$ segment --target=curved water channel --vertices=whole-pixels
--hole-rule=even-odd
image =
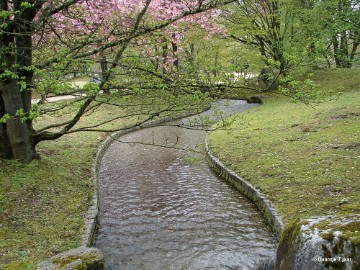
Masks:
[[[100,208],[100,226],[95,246],[104,252],[106,259],[106,269],[218,269],[255,269],[274,254],[277,243],[275,236],[255,207],[237,191],[214,175],[207,165],[203,154],[185,150],[183,149],[201,150],[206,135],[206,131],[170,126],[161,126],[141,130],[122,136],[119,140],[112,143],[103,158],[100,169],[99,186]],[[225,108],[224,115],[237,111],[241,111],[253,106],[243,101],[231,101],[230,105]],[[180,120],[186,124],[191,118]],[[226,102],[222,101],[219,105],[224,106]]]

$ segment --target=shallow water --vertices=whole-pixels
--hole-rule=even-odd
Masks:
[[[277,243],[276,238],[254,206],[238,192],[214,175],[206,164],[203,154],[184,150],[185,149],[200,150],[207,132],[170,126],[164,126],[141,130],[124,136],[112,144],[105,154],[101,164],[99,185],[100,205],[100,224],[99,233],[95,245],[104,251],[108,269],[255,269],[261,262],[273,256]],[[234,110],[239,111],[250,107],[244,101],[234,101],[231,108],[224,110],[224,116]]]

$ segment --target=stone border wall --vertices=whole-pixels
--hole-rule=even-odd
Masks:
[[[265,196],[251,184],[239,176],[233,171],[229,169],[217,158],[210,151],[207,137],[205,143],[206,152],[206,156],[212,169],[222,178],[229,182],[239,190],[243,194],[247,197],[257,206],[260,211],[265,217],[270,224],[273,230],[277,235],[279,239],[284,229],[284,225],[282,221],[281,217],[275,208],[274,208],[269,200],[265,198]]]
[[[168,117],[156,120],[151,121],[141,125],[126,129],[120,130],[114,133],[107,137],[98,150],[94,161],[92,171],[92,175],[94,191],[92,204],[89,208],[85,218],[85,231],[82,237],[81,245],[88,247],[92,246],[97,228],[99,223],[99,217],[100,211],[98,189],[98,181],[100,164],[103,157],[110,144],[125,134],[129,133],[145,128],[153,127],[167,122],[178,120],[185,117],[193,116],[210,109],[212,107],[209,105],[200,112],[196,113],[184,113],[179,115],[175,117]]]

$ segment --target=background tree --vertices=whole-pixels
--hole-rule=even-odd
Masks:
[[[259,54],[263,56],[265,65],[277,68],[280,75],[287,75],[296,69],[298,73],[302,70],[308,70],[335,63],[336,67],[351,67],[356,59],[359,41],[359,11],[360,5],[358,0],[333,0],[329,1],[307,0],[288,0],[284,1],[272,0],[261,1],[249,0],[235,2],[224,11],[224,22],[231,37],[246,46],[251,46],[257,49]]]
[[[289,66],[289,59],[286,51],[287,47],[292,41],[293,35],[292,30],[292,26],[294,19],[294,13],[290,7],[290,2],[280,1],[282,2],[269,0],[263,1],[244,0],[233,4],[233,8],[229,8],[224,16],[229,34],[232,38],[243,44],[254,46],[263,57],[266,65],[270,65],[277,64],[281,74],[286,74]]]
[[[360,40],[360,0],[338,0],[334,1],[319,2],[316,10],[322,9],[324,16],[320,17],[323,29],[327,35],[327,39],[331,42],[331,46],[333,50],[333,57],[336,67],[343,68],[350,68],[353,64],[358,53],[358,48]]]

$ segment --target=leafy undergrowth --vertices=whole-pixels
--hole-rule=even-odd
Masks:
[[[91,132],[87,131],[68,134],[54,141],[41,142],[36,149],[41,156],[41,160],[35,160],[27,165],[14,161],[5,161],[0,167],[0,269],[35,269],[38,262],[43,260],[57,253],[79,246],[83,229],[85,215],[91,203],[94,188],[91,176],[91,170],[96,152],[102,140],[106,137],[106,133]],[[105,104],[100,107],[93,107],[80,122],[79,127],[92,127],[99,128],[96,124],[116,117],[115,121],[110,121],[101,127],[109,130],[129,126],[145,119],[145,113],[153,113],[159,110],[166,110],[161,115],[167,116],[181,113],[187,111],[199,111],[205,104],[201,98],[187,97],[174,97],[163,93],[158,96],[151,94],[151,96],[140,93],[140,96],[133,95],[129,97],[115,98],[111,100],[99,99],[114,105]],[[49,125],[61,122],[74,114],[80,104],[70,100],[45,105],[44,109],[52,109],[34,123],[37,129]],[[67,102],[69,106],[61,113],[49,112]]]
[[[323,90],[327,89],[331,84],[335,89],[341,86],[345,92],[329,101],[309,106],[293,103],[290,99],[283,97],[272,97],[266,100],[265,105],[255,108],[238,115],[233,123],[229,124],[228,128],[212,132],[209,137],[211,150],[228,166],[264,193],[273,203],[282,216],[286,225],[299,218],[327,215],[334,215],[345,216],[360,213],[360,95],[359,70],[331,70],[317,74],[313,77]],[[352,231],[351,236],[360,237],[360,232]]]

